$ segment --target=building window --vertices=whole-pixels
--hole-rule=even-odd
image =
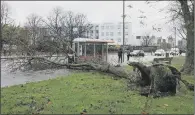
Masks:
[[[121,32],[118,32],[118,35],[121,36]]]
[[[110,36],[113,36],[113,32],[110,32]]]
[[[114,26],[109,27],[112,29],[114,29]]]
[[[109,32],[106,32],[106,36],[109,36]]]
[[[106,29],[109,29],[109,26],[106,26]]]
[[[121,38],[118,38],[118,42],[121,42]]]
[[[125,35],[128,35],[128,32],[125,32]]]
[[[104,36],[104,32],[103,33],[102,31],[101,36]]]
[[[101,29],[104,29],[104,26],[101,26]]]

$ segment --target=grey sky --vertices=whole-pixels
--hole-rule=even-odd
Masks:
[[[92,23],[114,22],[122,22],[122,10],[123,4],[122,6],[122,1],[7,1],[7,2],[11,8],[12,16],[15,20],[17,24],[24,25],[22,24],[26,21],[26,17],[30,14],[35,13],[43,17],[47,17],[53,8],[58,6],[63,7],[64,11],[68,11],[79,12],[87,15],[88,20]],[[162,1],[158,3],[147,5],[145,1],[126,1],[125,3],[127,7],[130,3],[133,7],[133,8],[126,7],[126,12],[127,16],[126,21],[132,22],[132,32],[136,35],[142,35],[146,32],[147,33],[153,33],[157,36],[161,36],[165,38],[170,35],[174,35],[174,33],[169,31],[171,30],[170,25],[164,23],[168,20],[162,19],[165,17],[165,13],[158,13],[158,9],[167,6],[168,2],[169,1]],[[148,25],[144,27],[143,28],[140,24],[140,19],[138,18],[142,13],[138,10],[144,11],[143,15],[147,16],[147,18],[144,22]],[[161,27],[163,30],[159,33],[152,31],[152,25],[153,25],[156,24],[155,28],[156,27]]]

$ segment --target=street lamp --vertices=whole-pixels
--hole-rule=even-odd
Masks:
[[[123,63],[124,61],[124,52],[125,38],[125,0],[123,0]]]
[[[175,55],[176,53],[176,27],[174,27],[175,31]]]

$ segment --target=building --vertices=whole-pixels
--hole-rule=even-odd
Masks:
[[[99,25],[99,39],[108,40],[113,40],[120,45],[123,45],[123,24],[124,23],[121,22],[117,23],[103,23]],[[132,34],[132,26],[130,22],[125,22],[125,42],[124,40],[125,44],[124,45],[129,45],[131,44]]]
[[[160,46],[163,41],[161,40],[163,40],[162,37],[157,37],[156,41],[157,39],[157,44],[156,42],[157,46]]]
[[[178,43],[178,48],[183,50],[186,49],[187,41],[183,39],[181,40],[179,40]]]
[[[99,39],[99,25],[97,24],[91,24],[90,26],[90,30],[86,31],[85,35],[87,38],[98,39]]]
[[[172,46],[170,47],[175,47],[174,37],[173,39],[170,35],[170,37],[168,37],[168,43]]]

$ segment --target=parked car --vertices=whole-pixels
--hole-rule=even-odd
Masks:
[[[164,56],[166,52],[162,49],[159,49],[155,51],[155,56]]]
[[[171,48],[170,53],[170,55],[179,55],[179,49],[177,48]]]
[[[133,56],[143,56],[144,58],[145,55],[143,50],[132,50],[134,51],[130,53],[131,58]]]

